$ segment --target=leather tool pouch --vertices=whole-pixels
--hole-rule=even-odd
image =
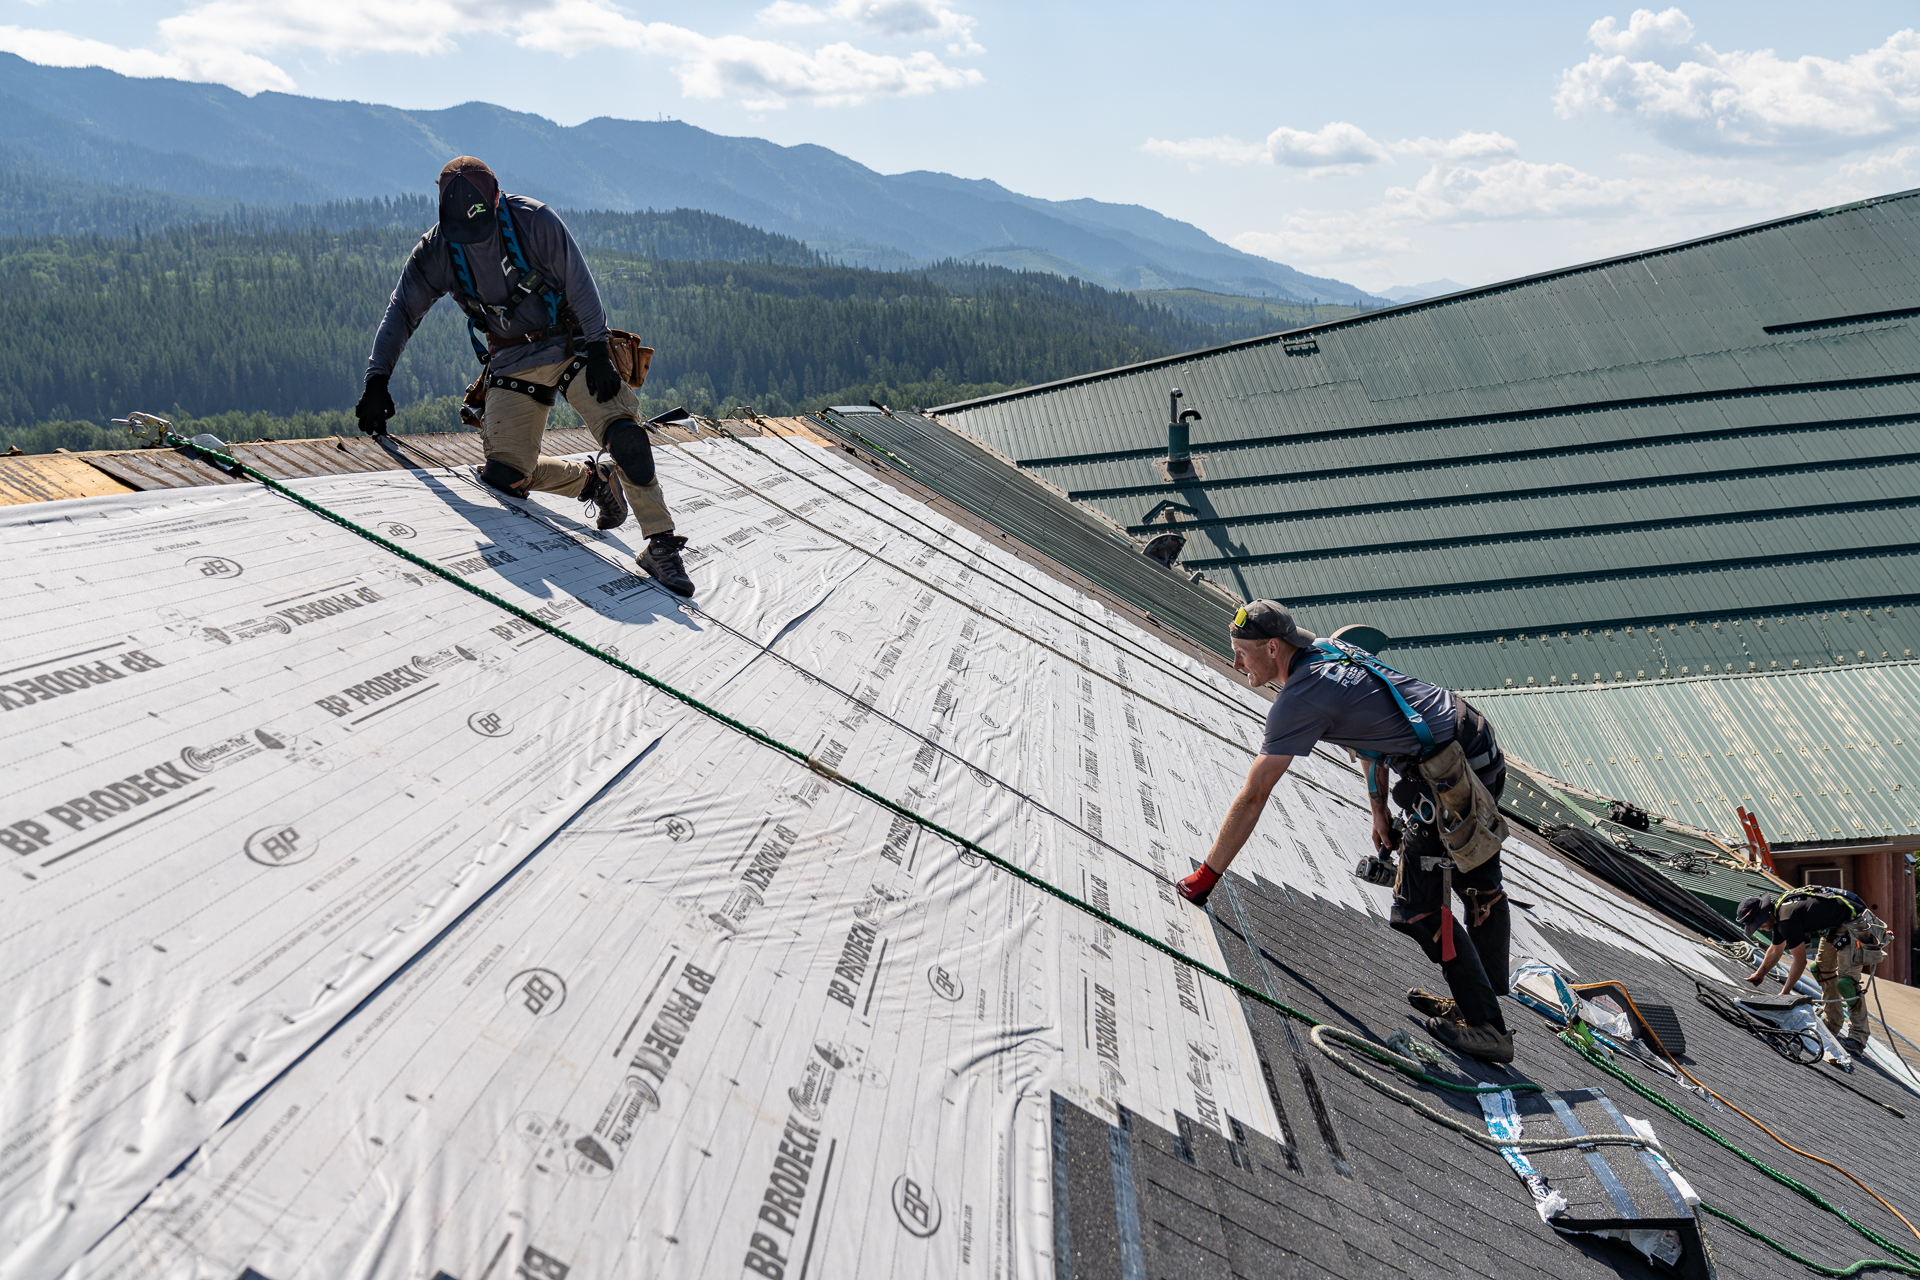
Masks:
[[[1435,824],[1437,835],[1457,870],[1469,873],[1497,854],[1507,833],[1506,823],[1484,783],[1468,766],[1461,744],[1455,738],[1419,764],[1420,773],[1432,787],[1440,809]]]
[[[630,387],[637,389],[644,386],[655,350],[642,344],[636,334],[616,329],[608,329],[609,354],[616,370]]]

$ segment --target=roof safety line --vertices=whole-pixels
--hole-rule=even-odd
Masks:
[[[169,429],[165,441],[236,476],[245,476],[315,514],[620,671],[763,746],[771,748],[879,806],[906,819],[1029,885],[1248,999],[1317,1029],[1323,1025],[1309,1014],[1208,965],[984,847],[819,762],[811,755],[728,715],[527,610],[521,608],[428,559],[411,552],[226,453],[198,447]],[[1416,1069],[1408,1073],[1439,1088],[1471,1094],[1502,1090],[1539,1091],[1541,1086],[1525,1082],[1495,1087],[1448,1082]],[[1403,1071],[1420,1065],[1354,1036],[1344,1042]],[[1367,1074],[1316,1040],[1322,1051],[1365,1079]],[[1446,1119],[1397,1091],[1391,1091],[1435,1120]],[[1623,1143],[1657,1150],[1659,1144],[1622,1137]]]

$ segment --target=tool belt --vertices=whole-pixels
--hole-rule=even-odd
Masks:
[[[645,383],[654,353],[653,348],[643,345],[635,334],[617,329],[609,329],[608,336],[609,354],[616,371],[631,388],[638,389]]]
[[[1432,788],[1439,810],[1433,823],[1436,835],[1456,869],[1468,873],[1498,854],[1508,827],[1487,787],[1471,766],[1457,736],[1418,763],[1419,772]]]

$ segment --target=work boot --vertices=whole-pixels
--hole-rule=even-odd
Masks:
[[[654,535],[649,541],[647,549],[637,557],[638,567],[649,574],[661,585],[674,594],[690,597],[695,593],[695,587],[682,562],[680,552],[688,540],[670,533]]]
[[[1418,988],[1407,991],[1407,1002],[1418,1012],[1429,1017],[1455,1022],[1463,1022],[1457,1003],[1452,997],[1436,995]]]
[[[1437,1017],[1428,1017],[1426,1028],[1441,1044],[1458,1052],[1491,1063],[1512,1063],[1514,1055],[1512,1034],[1494,1025],[1457,1022]]]
[[[613,463],[596,458],[588,463],[588,477],[580,495],[581,501],[597,510],[596,527],[602,531],[617,528],[627,520],[629,513],[629,503]]]

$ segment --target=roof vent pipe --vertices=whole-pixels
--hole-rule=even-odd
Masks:
[[[1202,416],[1197,410],[1189,409],[1183,411],[1178,407],[1184,393],[1180,388],[1173,388],[1170,394],[1167,465],[1170,476],[1191,475],[1193,468],[1190,452],[1189,422],[1202,420]]]

